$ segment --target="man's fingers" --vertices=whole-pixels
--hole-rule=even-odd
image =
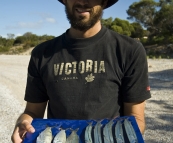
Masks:
[[[23,129],[25,129],[26,132],[34,133],[35,131],[34,127],[27,121],[23,121],[23,123],[21,125]]]
[[[14,131],[11,137],[12,142],[15,143],[21,143],[22,141],[21,135],[20,135],[19,131],[19,127],[17,127]]]
[[[21,143],[23,140],[25,136],[26,132],[33,133],[35,132],[35,130],[31,124],[31,123],[25,120],[26,121],[24,121],[21,123],[19,123],[17,124],[12,136],[11,139],[13,143]]]

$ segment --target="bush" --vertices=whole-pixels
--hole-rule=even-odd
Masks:
[[[147,44],[147,40],[149,40],[145,38],[141,38],[140,40],[143,45],[146,45]]]
[[[162,44],[164,41],[164,37],[162,36],[160,37],[155,37],[153,40],[154,43],[157,44]]]
[[[161,54],[158,58],[158,59],[162,59],[162,58]]]
[[[8,47],[0,46],[0,53],[8,52],[10,48],[11,47]]]
[[[22,43],[25,41],[23,36],[19,36],[15,38],[17,39],[14,40],[14,45],[24,44]]]
[[[30,41],[29,40],[25,42],[23,48],[26,49],[33,47],[34,47],[38,44],[36,43],[38,42]]]
[[[169,37],[168,41],[170,42],[168,43],[173,43],[173,36],[172,36],[170,37]]]

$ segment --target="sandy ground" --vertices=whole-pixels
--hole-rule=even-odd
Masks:
[[[148,59],[149,67],[149,77],[150,81],[152,98],[147,101],[146,106],[146,131],[144,137],[146,143],[169,143],[173,142],[173,60],[168,60],[164,59],[158,60],[154,60]],[[14,126],[17,117],[21,114],[25,107],[25,103],[23,99],[25,91],[26,80],[27,74],[27,67],[29,60],[30,56],[26,55],[0,55],[0,99],[1,97],[0,104],[0,142],[5,143],[11,143],[10,139]]]

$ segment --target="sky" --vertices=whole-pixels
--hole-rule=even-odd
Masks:
[[[65,14],[64,5],[59,2],[56,0],[1,0],[0,3],[0,36],[5,37],[7,37],[7,34],[13,34],[16,36],[20,36],[27,32],[30,32],[39,36],[47,34],[48,35],[58,36],[65,32],[70,26]],[[127,20],[127,15],[126,11],[133,2],[136,2],[140,0],[119,0],[118,2],[109,8],[104,10],[103,17],[103,19],[109,18],[109,17],[122,19]]]

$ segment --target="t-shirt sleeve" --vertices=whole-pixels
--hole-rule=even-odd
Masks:
[[[124,74],[124,76],[122,80],[122,89],[123,101],[126,102],[132,103],[133,102],[138,102],[143,101],[151,97],[150,90],[150,88],[148,78],[148,66],[147,62],[146,53],[144,47],[141,45],[140,45],[133,54],[130,55],[130,57],[127,62],[128,64],[126,65],[128,65]]]
[[[38,60],[36,60],[33,56],[32,54],[29,62],[28,69],[27,81],[25,93],[25,99],[24,97],[25,101],[27,101],[33,103],[38,103],[45,102],[50,98],[48,98],[45,86],[39,72],[38,65]]]

